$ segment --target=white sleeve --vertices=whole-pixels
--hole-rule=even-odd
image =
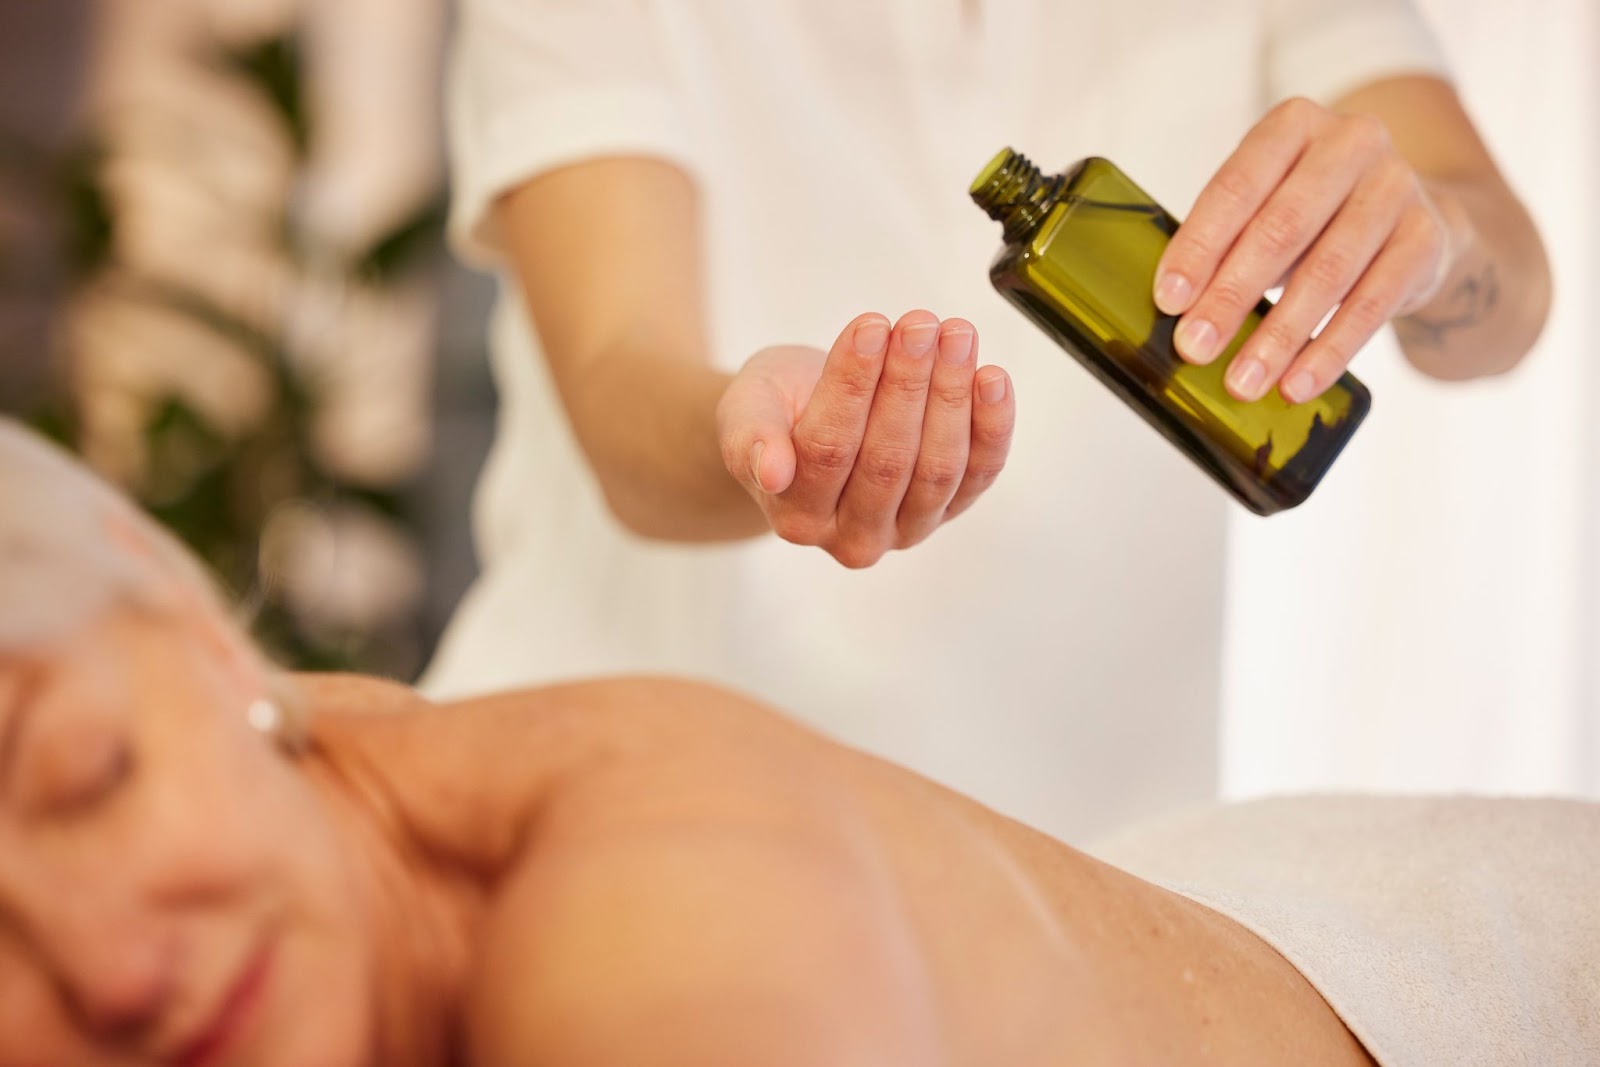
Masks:
[[[1293,96],[1304,96],[1326,104],[1367,83],[1392,75],[1421,73],[1449,77],[1444,57],[1426,21],[1412,0],[1265,0],[1268,19],[1266,46],[1266,86],[1272,102]]]
[[[449,75],[447,115],[453,194],[449,229],[453,246],[467,261],[492,265],[502,251],[492,216],[494,201],[503,193],[542,172],[587,159],[620,155],[645,155],[665,158],[689,167],[691,152],[676,92],[655,31],[642,0],[460,0]]]

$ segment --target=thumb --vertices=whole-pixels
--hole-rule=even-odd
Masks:
[[[749,490],[767,494],[783,493],[792,483],[797,469],[792,439],[793,423],[788,404],[776,391],[742,379],[735,379],[724,396],[719,412],[719,439],[724,463],[731,475]]]
[[[769,438],[763,437],[757,439],[750,450],[750,467],[756,485],[762,492],[773,495],[780,494],[789,488],[795,477],[797,463],[791,437],[786,434]]]

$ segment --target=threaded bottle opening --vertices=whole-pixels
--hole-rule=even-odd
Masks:
[[[983,168],[968,190],[972,198],[991,218],[1004,224],[1007,239],[1012,239],[1036,226],[1056,200],[1065,182],[1060,176],[1046,176],[1025,156],[1008,147],[1002,150]]]

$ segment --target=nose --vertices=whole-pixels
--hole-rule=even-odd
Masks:
[[[106,915],[80,916],[58,917],[43,940],[65,1006],[91,1038],[114,1044],[137,1042],[158,1028],[174,996],[177,958],[175,939],[159,920],[116,919]]]
[[[108,953],[92,972],[86,971],[66,989],[69,1005],[90,1033],[114,1043],[133,1041],[156,1029],[165,1012],[170,989],[166,968],[147,953],[142,956],[114,957]]]

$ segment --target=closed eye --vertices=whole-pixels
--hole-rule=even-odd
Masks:
[[[58,814],[75,814],[85,812],[109,800],[125,784],[131,779],[134,769],[134,756],[129,744],[119,740],[111,746],[79,783],[60,800],[54,810]]]
[[[86,815],[111,799],[131,778],[136,768],[134,753],[128,741],[121,735],[104,729],[77,729],[61,726],[48,737],[40,736],[21,761],[26,808],[37,814],[61,819]]]

